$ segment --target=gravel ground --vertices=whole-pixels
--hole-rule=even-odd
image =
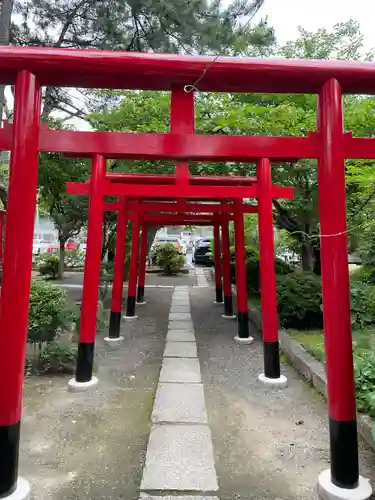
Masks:
[[[289,380],[289,388],[282,390],[268,390],[258,383],[257,376],[262,371],[262,347],[259,336],[252,346],[239,346],[231,340],[236,333],[236,322],[220,318],[221,307],[211,305],[215,292],[195,288],[190,290],[192,315],[194,324],[203,379],[210,426],[212,431],[219,486],[219,500],[317,500],[316,484],[319,473],[329,467],[329,448],[326,405],[319,395],[301,379],[291,367],[284,365],[282,370]],[[362,475],[372,478],[375,485],[374,454],[361,442],[360,449]]]
[[[161,363],[173,288],[150,288],[146,290],[147,305],[138,309],[139,320],[123,324],[124,345],[118,350],[112,350],[103,345],[102,334],[98,336],[96,354],[100,384],[98,389],[90,394],[72,394],[67,392],[68,377],[28,378],[25,383],[20,462],[20,473],[32,482],[33,498],[40,500],[138,500],[140,483],[150,429],[150,420]],[[190,288],[191,308],[200,360],[210,427],[213,439],[220,500],[317,500],[316,485],[318,474],[329,466],[329,459],[326,405],[317,393],[305,383],[291,367],[284,365],[282,369],[289,381],[289,387],[281,391],[266,389],[257,382],[257,376],[262,370],[262,348],[259,336],[252,346],[237,346],[232,339],[236,332],[236,322],[221,319],[222,307],[213,305],[214,288]],[[375,484],[374,454],[360,443],[361,473]],[[189,277],[185,275],[183,284],[188,284]]]
[[[123,345],[117,352],[103,345],[102,333],[97,340],[96,358],[98,367],[99,387],[90,394],[72,394],[67,392],[68,377],[30,378],[25,382],[23,420],[21,442],[20,473],[32,482],[33,498],[40,500],[99,500],[111,499],[138,500],[138,493],[150,428],[150,419],[161,363],[168,320],[172,289],[148,289],[147,294],[148,305],[143,307],[138,320],[123,324],[122,332],[125,337]]]

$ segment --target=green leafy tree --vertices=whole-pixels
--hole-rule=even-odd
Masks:
[[[69,181],[82,181],[88,178],[90,174],[90,167],[88,162],[84,160],[67,158],[58,153],[45,153],[40,155],[39,174],[38,186],[39,192],[39,201],[53,221],[58,233],[60,249],[60,254],[58,278],[62,279],[64,270],[65,245],[69,238],[77,236],[87,223],[88,205],[88,198],[83,196],[73,195],[66,194],[66,183]]]
[[[316,130],[316,99],[315,95],[241,94],[196,93],[196,132],[203,133],[229,135],[274,135],[305,136],[311,130]],[[292,249],[300,254],[303,270],[320,272],[319,219],[318,211],[317,168],[315,160],[300,160],[293,163],[274,164],[272,169],[273,182],[295,188],[295,195],[293,200],[275,200],[274,204],[276,225],[289,233],[293,241]],[[107,92],[109,106],[92,115],[92,125],[99,130],[112,130],[142,132],[167,132],[169,128],[170,93],[134,92]],[[299,38],[280,47],[274,47],[272,54],[284,57],[307,58],[336,58],[359,59],[363,56],[362,37],[357,22],[338,23],[331,31],[323,29],[311,33],[301,28]],[[346,161],[348,187],[348,213],[351,248],[357,247],[360,234],[356,236],[356,231],[375,204],[373,168],[374,162]],[[374,136],[374,98],[362,96],[358,97],[346,96],[345,101],[345,127],[357,136]],[[190,162],[190,172],[196,174],[255,175],[255,165],[228,162],[211,164]],[[125,171],[152,171],[171,173],[176,169],[171,162],[114,162],[113,168]]]
[[[78,48],[88,48],[142,52],[147,51],[173,53],[181,52],[191,54],[214,52],[224,52],[231,53],[236,40],[240,37],[237,53],[244,45],[252,44],[268,46],[274,42],[274,31],[263,22],[253,28],[249,22],[263,4],[264,0],[232,0],[229,4],[222,1],[196,0],[189,2],[182,0],[141,0],[137,1],[123,0],[15,0],[15,11],[18,15],[13,20],[11,42],[18,45]],[[47,119],[53,110],[63,111],[70,116],[86,118],[84,108],[63,89],[47,87],[44,97],[43,119]]]

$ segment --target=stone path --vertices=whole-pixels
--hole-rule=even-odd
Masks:
[[[20,474],[32,482],[33,500],[139,500],[144,498],[153,500],[317,500],[316,485],[318,474],[329,466],[329,446],[326,403],[286,364],[281,369],[288,378],[289,386],[283,390],[272,390],[260,385],[256,378],[262,370],[262,342],[254,331],[255,343],[250,346],[239,346],[233,342],[237,322],[222,319],[220,307],[213,305],[214,289],[207,286],[203,268],[198,268],[198,286],[171,288],[173,280],[163,287],[153,286],[146,291],[147,305],[138,310],[139,320],[122,324],[123,345],[117,350],[110,349],[102,342],[106,332],[98,335],[96,349],[99,383],[98,390],[84,394],[73,394],[66,391],[68,377],[28,378],[25,383],[20,464]],[[361,473],[375,484],[374,454],[360,443]]]
[[[190,311],[189,292],[188,287],[176,287],[173,295],[162,368],[151,419],[153,424],[151,431],[141,486],[142,492],[153,491],[163,495],[169,492],[215,492],[218,488],[217,478],[215,469],[211,434],[208,424],[207,414],[193,327]],[[169,500],[188,500],[189,496],[167,496]],[[200,496],[201,500],[208,498],[212,500],[218,497],[206,497]],[[154,496],[150,498],[161,498]]]
[[[197,286],[200,287],[208,287],[209,285],[206,276],[205,272],[205,268],[201,267],[196,267],[195,269],[197,280]]]

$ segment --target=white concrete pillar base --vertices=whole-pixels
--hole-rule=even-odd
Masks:
[[[213,304],[216,305],[224,305],[224,301],[220,302],[214,301]]]
[[[29,482],[25,479],[21,477],[18,477],[17,484],[17,486],[14,492],[7,496],[3,497],[2,496],[3,500],[30,500],[30,495],[31,491]]]
[[[341,488],[333,484],[331,478],[331,472],[329,468],[320,474],[318,480],[318,492],[320,497],[324,500],[367,500],[371,498],[372,494],[372,488],[369,480],[360,476],[359,479],[359,484],[356,488],[352,489]]]
[[[259,382],[271,388],[283,388],[287,387],[288,383],[287,379],[284,375],[280,375],[280,377],[278,378],[272,378],[266,377],[264,373],[263,373],[258,376],[258,378]]]
[[[254,342],[254,338],[250,336],[246,338],[242,338],[238,336],[235,336],[234,339],[235,342],[241,345],[249,345],[253,343]]]
[[[78,382],[73,378],[69,380],[68,385],[68,391],[70,392],[79,393],[88,391],[91,389],[95,388],[98,384],[98,378],[93,376],[91,380],[87,382]]]
[[[104,338],[104,342],[109,346],[115,348],[115,347],[119,347],[122,343],[124,339],[124,337],[122,336],[120,336],[116,338],[106,337]]]
[[[138,316],[137,315],[133,316],[128,316],[124,315],[122,318],[124,319],[122,320],[129,321],[130,321],[138,319]]]
[[[145,305],[148,303],[145,301],[141,302],[136,302],[136,306],[140,306]]]
[[[232,320],[236,319],[236,315],[227,315],[223,314],[220,316],[224,319],[232,319]]]

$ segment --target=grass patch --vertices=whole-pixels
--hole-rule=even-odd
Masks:
[[[319,361],[324,362],[325,360],[324,339],[322,330],[314,330],[308,331],[304,330],[288,329],[287,333],[291,336],[308,352]],[[375,350],[375,328],[371,327],[353,331],[353,351],[354,361],[358,358],[362,358],[364,354]]]
[[[323,335],[323,331],[321,330],[302,331],[300,330],[288,329],[287,332],[290,335],[308,352],[319,361],[324,362],[325,360],[324,340]]]
[[[261,311],[261,297],[259,293],[248,291],[248,298],[253,305],[260,311]]]

